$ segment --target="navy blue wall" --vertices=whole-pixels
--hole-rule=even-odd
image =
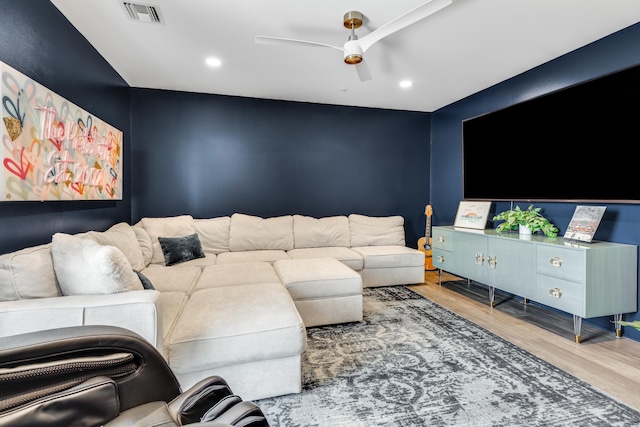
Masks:
[[[434,208],[433,225],[453,224],[458,204],[462,196],[462,160],[461,156],[462,140],[461,123],[465,119],[496,110],[549,92],[611,73],[640,63],[640,23],[628,28],[474,95],[432,113],[431,190],[431,202]],[[640,205],[608,204],[606,212],[595,239],[640,245]],[[576,203],[535,203],[543,209],[542,213],[564,233],[575,209]],[[540,157],[533,157],[523,161],[515,150],[512,157],[504,160],[513,164],[514,173],[544,173],[544,168],[557,166],[563,159],[556,159],[551,163]],[[575,182],[561,184],[566,185],[598,185],[598,177],[606,173],[608,169],[616,165],[600,165],[596,156],[593,160],[592,168],[580,170]],[[590,321],[608,329],[613,329],[609,318],[601,318]],[[500,212],[510,207],[508,202],[493,203],[493,212]],[[627,327],[625,332],[630,338],[640,339],[640,333]],[[625,317],[626,321],[640,319],[640,315],[636,313]],[[635,155],[634,147],[629,145],[629,152],[619,155]],[[526,202],[514,201],[524,207]],[[640,185],[640,181],[627,184]],[[606,150],[606,140],[602,147]],[[488,181],[485,185],[495,185]]]
[[[0,202],[0,254],[35,244],[50,242],[52,234],[56,232],[74,233],[91,229],[102,230],[117,222],[130,220],[130,180],[129,162],[130,133],[129,88],[124,81],[48,0],[32,0],[26,1],[0,0],[0,60],[16,69],[71,102],[124,132],[124,184],[123,201],[43,202]]]
[[[428,199],[430,114],[413,112],[347,107],[132,88],[133,183],[132,218],[134,222],[145,216],[166,216],[186,213],[202,218],[233,214],[239,212],[266,217],[289,214],[324,216],[357,213],[374,216],[401,215],[405,218],[407,244],[416,248],[417,239],[424,234],[424,210]]]
[[[144,216],[161,216],[188,213],[201,218],[241,212],[264,216],[296,213],[317,216],[356,213],[371,215],[401,214],[407,221],[407,243],[413,245],[424,230],[424,204],[433,204],[433,224],[452,224],[461,194],[461,121],[468,118],[640,63],[640,25],[636,25],[431,114],[285,102],[130,88],[48,0],[0,0],[0,60],[124,132],[124,193],[122,202],[0,202],[0,253],[50,241],[51,235],[59,231],[72,233],[91,229],[102,230],[119,221],[135,221]],[[640,205],[610,205],[595,238],[640,245]],[[564,231],[576,204],[540,203],[546,216]],[[593,173],[585,176],[587,185],[596,185],[598,175],[616,165],[598,165],[594,158]],[[527,163],[514,163],[514,170],[536,170],[544,161],[533,158]],[[508,203],[494,203],[494,210],[502,211]],[[640,333],[628,329],[628,336],[640,340]],[[608,318],[595,322],[611,329]]]

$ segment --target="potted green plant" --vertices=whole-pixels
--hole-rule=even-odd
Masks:
[[[515,230],[519,228],[521,233],[528,234],[527,232],[523,232],[522,228],[527,228],[531,234],[541,230],[547,237],[556,237],[559,230],[555,225],[551,223],[539,213],[542,208],[535,208],[531,205],[524,211],[518,206],[512,209],[499,213],[493,217],[493,221],[504,221],[495,228],[499,232],[509,230]]]

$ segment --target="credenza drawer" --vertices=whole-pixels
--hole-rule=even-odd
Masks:
[[[432,254],[432,264],[437,268],[442,269],[446,271],[452,271],[454,264],[454,253],[452,252],[434,248]]]
[[[453,249],[454,238],[453,237],[453,232],[450,230],[441,229],[435,226],[432,230],[433,234],[432,239],[432,245],[434,249],[442,249],[448,251],[452,251]]]
[[[551,246],[538,245],[536,256],[536,268],[538,273],[579,282],[583,282],[586,270],[586,264],[584,251],[579,251],[566,248]]]
[[[535,301],[548,306],[564,311],[575,314],[580,315],[584,312],[583,297],[584,299],[584,288],[582,284],[541,274],[536,274]]]

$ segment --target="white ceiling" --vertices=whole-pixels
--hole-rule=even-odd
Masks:
[[[640,0],[454,0],[452,5],[374,44],[365,54],[373,79],[361,83],[353,66],[344,64],[341,51],[324,48],[255,44],[255,35],[291,38],[342,46],[350,34],[342,24],[344,13],[355,10],[365,14],[364,25],[355,32],[360,38],[391,20],[422,4],[426,0],[268,0],[147,0],[130,2],[156,6],[165,24],[155,24],[131,20],[120,0],[50,0],[114,68],[130,86],[328,104],[430,112],[456,101],[640,21]],[[205,59],[210,56],[219,57],[223,64],[217,68],[206,66]],[[398,82],[410,78],[414,85],[409,89],[400,89]]]

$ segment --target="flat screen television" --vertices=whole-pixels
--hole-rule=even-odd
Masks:
[[[463,196],[464,200],[529,201],[640,203],[640,156],[637,152],[640,145],[640,65],[522,102],[490,113],[464,120],[462,124],[463,144]]]

